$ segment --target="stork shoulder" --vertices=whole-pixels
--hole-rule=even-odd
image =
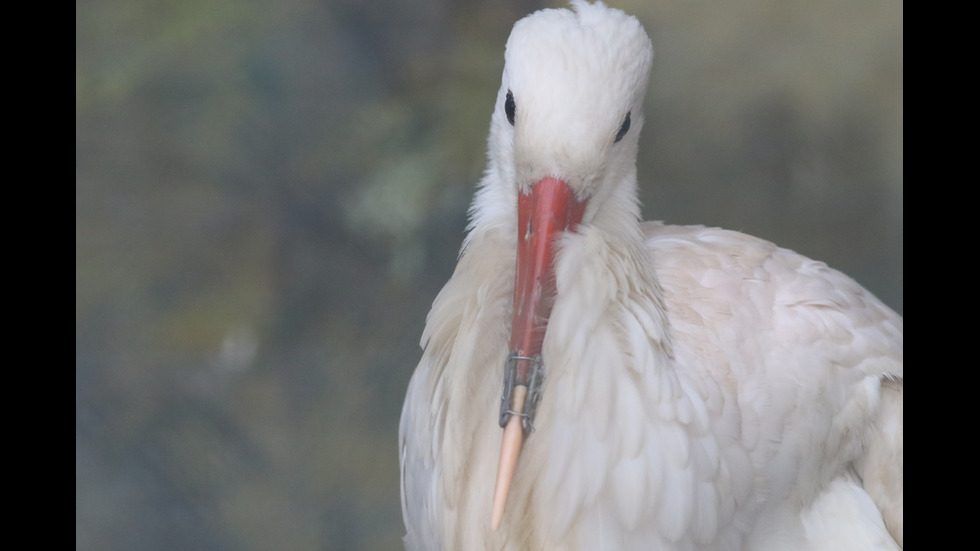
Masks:
[[[851,278],[827,265],[761,239],[737,232],[701,226],[673,226],[650,221],[644,228],[658,278],[665,289],[665,300],[672,325],[696,325],[735,338],[743,335],[803,351],[823,364],[839,367],[859,367],[862,373],[902,377],[903,319]]]

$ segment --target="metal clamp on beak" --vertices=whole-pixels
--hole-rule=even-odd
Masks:
[[[534,430],[533,419],[540,399],[545,377],[542,358],[540,354],[531,357],[521,356],[515,351],[510,353],[505,363],[505,371],[499,423],[501,427],[505,427],[511,416],[515,415],[520,416],[523,432],[526,436]],[[521,362],[528,362],[523,382],[520,377],[518,367]]]

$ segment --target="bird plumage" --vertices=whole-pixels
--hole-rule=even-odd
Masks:
[[[835,549],[849,543],[875,541],[878,549],[900,548],[902,541],[902,319],[846,275],[771,243],[728,230],[641,223],[636,196],[635,156],[652,48],[636,19],[598,3],[573,2],[574,10],[541,10],[517,23],[508,42],[503,81],[491,123],[489,165],[474,200],[469,231],[455,272],[433,303],[422,338],[423,356],[409,385],[400,427],[403,510],[407,549]],[[581,224],[560,236],[554,263],[555,296],[541,352],[547,378],[532,432],[525,440],[500,530],[490,530],[490,510],[500,437],[498,414],[514,297],[518,196],[544,177],[562,178],[588,204]],[[504,111],[509,91],[517,106],[513,126]],[[619,142],[627,113],[632,123]]]

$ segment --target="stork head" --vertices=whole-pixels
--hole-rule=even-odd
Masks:
[[[635,162],[639,131],[643,122],[642,104],[653,54],[651,43],[640,23],[632,16],[604,5],[573,1],[574,10],[550,9],[538,11],[516,23],[507,42],[503,75],[491,123],[490,156],[501,181],[515,186],[520,193],[529,193],[537,182],[549,177],[565,182],[579,201],[600,202],[626,180],[635,184]]]
[[[489,180],[505,187],[505,196],[516,198],[517,220],[517,260],[510,346],[500,416],[504,431],[494,496],[492,528],[499,526],[522,444],[530,430],[548,358],[541,358],[542,345],[556,294],[554,268],[556,241],[562,232],[575,230],[577,224],[596,222],[603,206],[614,196],[634,202],[635,166],[639,130],[642,125],[642,103],[653,55],[651,43],[639,21],[621,11],[577,0],[572,2],[574,10],[556,9],[541,10],[516,23],[507,43],[503,78],[491,124]]]

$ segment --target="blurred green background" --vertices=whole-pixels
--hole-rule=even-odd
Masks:
[[[512,23],[535,9],[561,3],[520,1],[202,0],[76,2],[76,549],[230,550],[398,549],[402,532],[398,492],[397,423],[406,384],[420,355],[418,342],[430,302],[451,273],[463,234],[468,200],[484,166],[486,131],[501,73],[503,48]],[[639,168],[646,218],[720,226],[753,233],[849,272],[900,313],[903,307],[903,4],[896,1],[624,1],[609,2],[640,17],[656,48]]]

